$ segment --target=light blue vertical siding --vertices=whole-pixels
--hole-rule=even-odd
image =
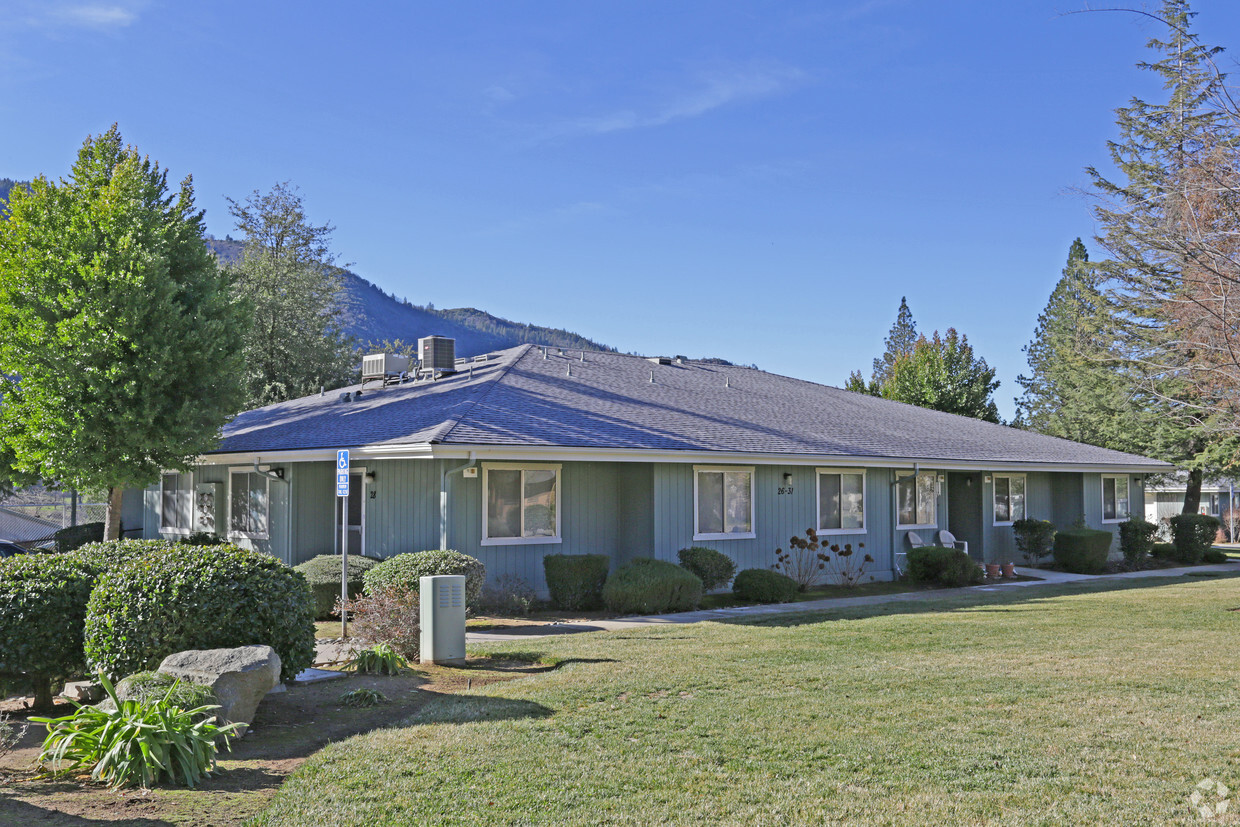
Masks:
[[[982,519],[985,538],[983,563],[1024,562],[1015,543],[1015,533],[1012,526],[997,526],[994,522],[994,477],[996,472],[984,475],[991,481],[984,483]],[[1057,478],[1062,475],[1045,472],[1027,472],[1026,476],[1026,516],[1031,519],[1052,520],[1053,508],[1053,491]],[[1070,486],[1075,481],[1067,481]]]

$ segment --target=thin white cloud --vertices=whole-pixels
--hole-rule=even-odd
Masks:
[[[791,66],[769,63],[753,63],[743,65],[696,72],[691,89],[654,104],[645,110],[627,109],[563,121],[539,131],[541,141],[589,135],[599,135],[628,130],[651,128],[701,116],[729,105],[761,99],[781,93],[805,79],[805,73]]]
[[[145,0],[115,3],[99,3],[44,0],[33,2],[19,3],[17,11],[12,18],[15,23],[26,28],[39,29],[53,33],[75,30],[113,31],[127,27],[136,22],[142,9],[146,5]]]

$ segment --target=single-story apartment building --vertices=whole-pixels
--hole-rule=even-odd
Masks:
[[[1161,462],[729,364],[526,345],[454,363],[446,372],[416,372],[410,381],[366,383],[241,413],[224,429],[220,446],[187,471],[165,473],[157,486],[126,493],[126,522],[140,519],[145,537],[173,537],[204,529],[294,563],[340,550],[342,532],[351,552],[383,557],[444,546],[475,556],[485,564],[490,578],[517,575],[545,594],[542,559],[545,554],[606,553],[616,566],[639,556],[676,561],[678,550],[695,544],[728,553],[740,569],[772,566],[776,549],[811,527],[831,542],[863,544],[876,579],[892,579],[911,531],[932,542],[940,530],[950,530],[980,562],[1018,561],[1011,523],[1025,516],[1112,530],[1144,501],[1144,475],[1171,470]],[[351,451],[349,496],[337,499],[336,458],[338,449]]]

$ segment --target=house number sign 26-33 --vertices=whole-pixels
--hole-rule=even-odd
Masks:
[[[778,495],[789,495],[793,494],[794,488],[793,486],[780,486],[777,491]]]

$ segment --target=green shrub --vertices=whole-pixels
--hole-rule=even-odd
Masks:
[[[536,595],[531,586],[521,577],[511,574],[503,574],[494,581],[485,584],[479,598],[478,611],[501,616],[528,616],[536,603]]]
[[[1114,536],[1108,531],[1089,529],[1073,529],[1071,530],[1058,532],[1055,538],[1053,555],[1055,562],[1066,571],[1085,574],[1096,574],[1105,571],[1107,559]]]
[[[775,571],[755,568],[743,570],[734,577],[732,589],[734,595],[741,600],[759,603],[783,603],[793,601],[800,588],[794,579]]]
[[[1228,562],[1230,559],[1226,552],[1221,549],[1211,547],[1203,554],[1202,561],[1207,564],[1215,565]]]
[[[198,547],[178,544],[172,549],[143,556],[100,577],[89,599],[85,628],[85,649],[89,663],[111,675],[123,675],[154,668],[168,655],[185,650],[227,648],[256,644],[272,646],[282,661],[282,680],[292,679],[315,660],[314,600],[304,577],[272,556],[231,546]]]
[[[424,576],[447,575],[464,575],[466,579],[466,603],[471,607],[476,605],[486,577],[485,565],[476,559],[453,550],[429,550],[415,553],[398,554],[383,561],[363,574],[363,590],[365,594],[372,595],[391,587],[408,591],[416,595],[420,593],[420,578]]]
[[[112,705],[111,709],[101,706],[79,706],[73,714],[59,718],[30,718],[32,722],[44,724],[48,730],[39,760],[50,764],[53,772],[91,769],[91,778],[115,788],[138,786],[146,788],[165,779],[191,787],[214,769],[218,738],[227,739],[239,725],[215,726],[209,705],[184,710],[170,701],[171,689],[163,699],[147,702],[120,699],[105,675],[99,674]]]
[[[665,561],[642,558],[623,566],[608,577],[603,590],[603,602],[609,610],[624,614],[648,614],[697,609],[702,596],[702,581],[695,575],[678,565]]]
[[[1148,522],[1132,515],[1127,519],[1119,524],[1119,531],[1120,547],[1126,562],[1131,565],[1141,565],[1146,559],[1154,544],[1154,538],[1158,530],[1157,524]]]
[[[129,540],[86,544],[66,554],[26,555],[0,559],[0,671],[19,676],[18,684],[28,683],[35,693],[36,707],[42,711],[50,711],[55,683],[85,674],[87,665],[83,639],[88,600],[95,582],[100,575],[141,556],[172,547],[174,543],[162,540],[140,541]]]
[[[1153,543],[1150,552],[1152,557],[1162,560],[1175,560],[1176,552],[1175,546],[1171,543]]]
[[[183,544],[202,546],[210,546],[227,544],[227,540],[222,538],[214,532],[200,531],[195,531],[177,541]]]
[[[339,554],[318,555],[294,567],[305,577],[310,586],[316,602],[316,617],[321,620],[329,619],[333,616],[337,600],[341,597],[341,577],[342,561]],[[352,599],[363,592],[363,574],[381,562],[378,558],[356,555],[350,555],[348,559],[348,596]]]
[[[0,558],[0,671],[23,674],[31,681],[35,693],[36,709],[50,711],[56,683],[86,673],[86,662],[82,642],[87,603],[96,578],[89,568],[73,555],[50,555],[38,554]]]
[[[420,654],[420,594],[403,588],[387,587],[375,594],[364,594],[356,599],[349,601],[346,607],[349,620],[349,628],[354,638],[376,644],[386,644],[407,660],[417,660]]]
[[[961,549],[931,546],[912,548],[907,552],[907,574],[912,581],[922,583],[936,583],[945,587],[961,587],[981,583],[985,576],[981,567]]]
[[[543,556],[544,572],[551,602],[557,608],[570,611],[597,609],[602,603],[604,586],[608,578],[610,560],[607,555],[596,554],[570,555],[555,554]]]
[[[733,560],[725,554],[713,549],[702,547],[692,547],[678,551],[678,558],[681,565],[702,580],[704,590],[711,591],[726,586],[736,574],[736,566]]]
[[[1040,560],[1051,553],[1055,534],[1055,527],[1051,522],[1044,520],[1028,519],[1014,520],[1013,525],[1015,543],[1028,565],[1034,565]]]
[[[1179,514],[1170,518],[1173,544],[1176,550],[1175,559],[1183,564],[1192,565],[1200,563],[1206,551],[1211,548],[1216,537],[1219,526],[1219,520],[1211,515],[1193,514]]]
[[[60,529],[53,534],[57,551],[62,553],[74,550],[88,543],[104,541],[104,522],[91,522],[67,527]]]
[[[154,671],[145,671],[128,676],[115,686],[117,697],[123,700],[135,700],[143,704],[166,700],[169,705],[185,710],[218,705],[218,700],[211,687],[180,680],[170,675]],[[215,718],[213,711],[209,717]]]

